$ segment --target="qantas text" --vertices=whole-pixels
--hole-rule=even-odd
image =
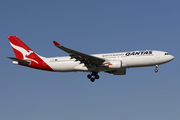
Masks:
[[[151,55],[152,53],[152,51],[138,51],[134,52],[128,52],[125,54],[126,56],[137,55]]]

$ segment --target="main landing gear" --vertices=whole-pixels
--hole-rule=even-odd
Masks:
[[[95,81],[95,79],[99,79],[99,77],[98,73],[93,71],[92,73],[87,75],[88,79],[92,80],[90,81],[93,82]]]
[[[157,70],[158,66],[157,64],[155,67],[155,70],[154,70],[156,74],[158,72],[158,68]]]

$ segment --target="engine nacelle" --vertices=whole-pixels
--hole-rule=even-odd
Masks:
[[[126,69],[120,69],[116,70],[110,71],[105,71],[108,72],[109,74],[120,75],[126,75]]]
[[[109,61],[108,65],[110,69],[111,68],[116,68],[114,69],[118,68],[117,69],[122,67],[122,61]]]

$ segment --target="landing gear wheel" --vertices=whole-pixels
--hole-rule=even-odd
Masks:
[[[91,75],[89,73],[87,76],[88,79],[91,79]]]
[[[158,68],[157,70],[158,66],[157,64],[155,67],[155,70],[154,70],[156,74],[158,72]]]
[[[99,79],[99,75],[95,75],[95,79]]]
[[[92,83],[93,81],[94,83],[95,79],[99,79],[99,76],[97,72],[93,71],[92,70],[91,74],[88,74],[87,76],[88,80],[89,78]]]
[[[154,70],[157,74],[158,70],[157,69]]]
[[[90,79],[92,83],[93,82],[96,80],[93,78]]]

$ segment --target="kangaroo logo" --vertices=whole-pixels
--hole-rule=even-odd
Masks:
[[[28,51],[21,47],[15,45],[10,42],[11,46],[18,51],[21,52],[22,56],[23,54],[23,60],[30,60],[36,62],[38,65],[39,63],[33,59],[28,58],[29,55],[35,52],[31,51],[33,50],[28,50]]]

